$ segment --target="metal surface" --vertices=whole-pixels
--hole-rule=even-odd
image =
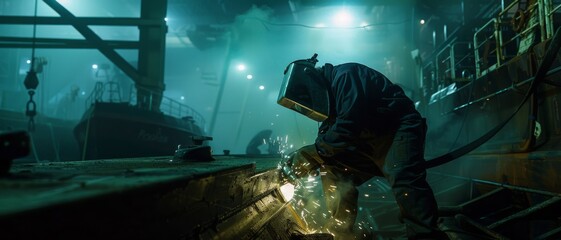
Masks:
[[[185,239],[236,239],[288,239],[292,233],[306,234],[304,223],[278,192],[277,158],[255,158],[219,157],[213,162],[170,162],[168,157],[156,158],[128,159],[40,164],[23,164],[13,167],[10,178],[0,179],[0,228],[4,237],[15,238],[97,239],[102,238]]]

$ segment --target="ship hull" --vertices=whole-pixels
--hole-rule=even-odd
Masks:
[[[204,135],[202,131],[190,118],[179,119],[157,112],[144,110],[124,103],[98,103],[93,104],[83,117],[74,130],[74,134],[79,144],[82,159],[101,159],[158,156],[169,156],[173,154],[178,145],[193,145],[192,137]]]

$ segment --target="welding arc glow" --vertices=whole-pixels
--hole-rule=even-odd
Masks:
[[[293,184],[289,183],[286,184],[280,187],[280,190],[284,198],[287,202],[293,199],[294,195],[295,187]]]

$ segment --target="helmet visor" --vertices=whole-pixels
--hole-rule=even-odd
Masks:
[[[311,70],[315,71],[313,65],[305,61],[296,61],[288,65],[285,71],[283,82],[281,86],[277,103],[285,107],[293,110],[307,117],[319,122],[323,121],[328,118],[329,100],[328,92],[325,85],[319,80],[314,78],[311,74],[306,72],[306,68],[311,68]]]

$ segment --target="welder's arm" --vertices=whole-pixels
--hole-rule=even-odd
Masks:
[[[318,154],[315,145],[311,144],[303,147],[288,156],[282,167],[282,171],[285,177],[289,181],[294,182],[298,179],[309,175],[321,166],[324,162],[322,158]]]
[[[361,130],[363,129],[369,116],[373,114],[372,109],[375,109],[373,105],[376,98],[380,95],[376,93],[377,89],[370,89],[369,97],[366,97],[362,85],[358,76],[351,74],[344,74],[334,81],[333,91],[335,103],[336,118],[329,119],[321,124],[315,143],[320,156],[327,158],[333,157],[342,152],[349,151],[353,151],[357,144]]]

